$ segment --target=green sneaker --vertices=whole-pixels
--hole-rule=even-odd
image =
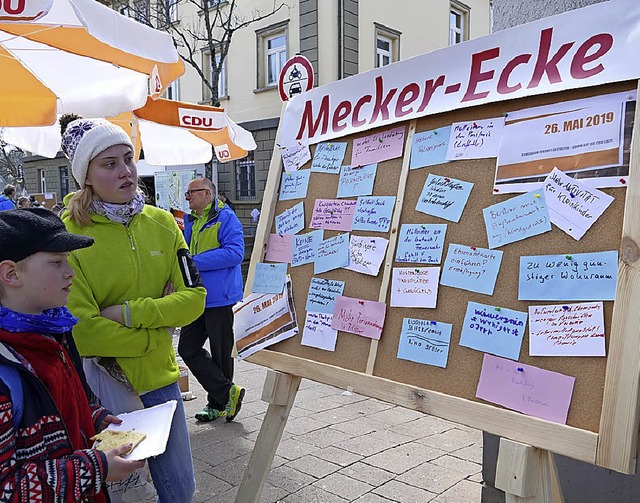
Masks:
[[[232,384],[229,391],[229,400],[226,405],[225,409],[226,415],[226,421],[231,422],[237,415],[241,408],[243,398],[245,394],[245,388],[242,387],[235,384]]]
[[[225,417],[227,414],[226,410],[218,410],[211,407],[207,404],[202,410],[195,414],[195,417],[197,421],[205,422],[209,422],[214,420],[220,417]]]

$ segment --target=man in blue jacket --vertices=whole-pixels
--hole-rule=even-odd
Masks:
[[[3,193],[0,197],[0,211],[5,210],[12,210],[16,208],[16,204],[14,198],[16,190],[14,186],[9,184],[4,187]]]
[[[194,261],[198,268],[207,292],[205,311],[197,320],[181,329],[178,352],[195,377],[207,392],[208,404],[195,416],[198,421],[211,421],[224,416],[228,423],[235,418],[240,409],[245,392],[244,388],[233,383],[234,363],[231,355],[234,343],[232,306],[243,298],[241,265],[244,255],[244,237],[241,224],[234,212],[226,205],[217,201],[215,184],[206,178],[197,178],[192,180],[185,195],[192,213],[185,219],[185,237]],[[208,337],[210,353],[203,348]]]

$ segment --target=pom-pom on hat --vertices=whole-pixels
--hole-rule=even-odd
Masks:
[[[69,233],[61,219],[50,210],[40,207],[31,207],[12,210],[0,211],[0,261],[9,260],[17,262],[39,252],[67,252],[90,246],[94,243],[93,238]]]
[[[124,144],[134,148],[130,137],[122,128],[104,119],[86,119],[80,118],[69,123],[62,135],[62,151],[71,163],[73,176],[81,188],[84,187],[89,162],[100,153],[111,146]]]

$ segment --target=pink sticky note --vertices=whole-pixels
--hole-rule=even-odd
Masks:
[[[396,128],[380,132],[361,138],[355,139],[353,145],[351,163],[352,168],[376,163],[402,156],[404,140],[404,135],[405,127],[401,126]]]
[[[293,235],[287,234],[280,235],[278,234],[270,234],[268,241],[267,248],[265,256],[265,260],[271,262],[290,263],[292,259],[292,243]]]
[[[310,224],[310,228],[331,230],[350,231],[352,227],[352,223],[357,203],[357,200],[320,199],[316,199]]]
[[[386,303],[358,299],[342,296],[338,296],[335,303],[331,327],[335,329],[375,339],[380,339],[384,323],[386,311]]]
[[[476,397],[526,414],[562,424],[566,424],[567,417],[576,378],[491,355],[485,354],[477,390]]]

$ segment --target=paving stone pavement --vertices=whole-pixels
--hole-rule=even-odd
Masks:
[[[303,379],[261,497],[261,503],[384,503],[480,503],[481,497],[482,432],[473,429],[356,394],[349,394],[337,388]],[[233,503],[257,437],[267,405],[261,399],[266,368],[243,361],[236,365],[235,382],[247,388],[242,408],[235,421],[229,423],[219,420],[209,423],[198,423],[193,416],[206,402],[206,393],[191,375],[190,386],[196,398],[185,403],[197,482],[196,503]]]

